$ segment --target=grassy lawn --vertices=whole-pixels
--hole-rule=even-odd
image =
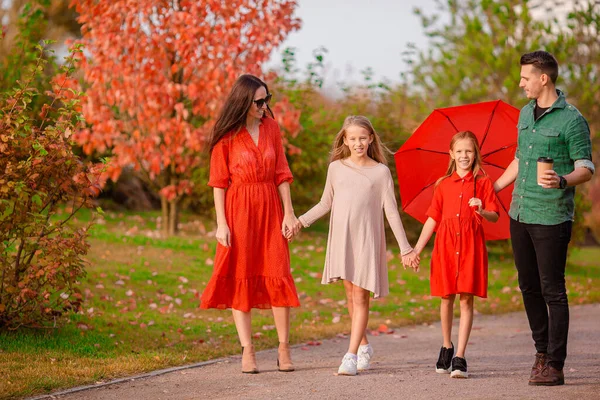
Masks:
[[[101,222],[93,228],[87,277],[81,282],[85,295],[84,309],[78,314],[71,315],[62,329],[41,331],[0,332],[0,398],[27,396],[79,385],[105,381],[118,377],[240,353],[240,349],[230,311],[198,310],[199,296],[211,274],[215,242],[202,223],[193,220],[185,221],[183,234],[177,238],[157,239],[154,231],[158,213],[139,215],[107,213]],[[302,306],[292,311],[291,342],[301,343],[333,336],[349,330],[342,284],[321,285],[320,281],[326,245],[326,226],[322,224],[305,232],[291,244],[292,266]],[[419,274],[402,268],[396,244],[391,244],[389,254],[390,296],[372,302],[370,325],[374,335],[382,324],[402,332],[402,326],[437,321],[439,300],[429,297],[429,256],[425,256]],[[489,299],[476,299],[476,313],[485,314],[522,310],[522,299],[517,287],[516,272],[505,245],[490,248]],[[568,287],[571,305],[600,301],[600,247],[572,251],[568,268]],[[277,339],[270,311],[253,311],[255,344],[258,349],[276,347]]]

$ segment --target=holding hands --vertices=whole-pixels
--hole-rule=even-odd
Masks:
[[[402,263],[405,270],[407,266],[411,268],[416,272],[418,272],[420,264],[420,258],[418,253],[414,250],[412,250],[412,251],[402,256]]]
[[[298,234],[303,227],[304,227],[301,221],[298,219],[296,223],[297,232]]]
[[[285,214],[282,224],[282,233],[285,238],[289,241],[291,241],[295,235],[300,231],[301,224],[294,214]]]

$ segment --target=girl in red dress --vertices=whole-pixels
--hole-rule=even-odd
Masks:
[[[498,219],[498,204],[492,183],[481,168],[482,161],[478,142],[476,137],[472,132],[464,131],[453,136],[450,145],[450,163],[446,174],[437,181],[431,205],[427,212],[428,218],[424,225],[415,250],[419,256],[437,226],[437,233],[432,255],[430,281],[431,295],[441,297],[441,320],[443,343],[436,366],[436,373],[450,373],[453,378],[468,378],[465,352],[472,326],[474,296],[487,297],[488,269],[488,261],[482,222],[482,218],[495,223]],[[460,297],[460,319],[458,345],[455,358],[451,336],[454,300],[458,293]]]
[[[288,372],[294,370],[289,349],[289,308],[300,306],[290,267],[288,241],[297,231],[290,193],[290,184],[293,180],[284,152],[280,130],[268,105],[271,95],[266,84],[254,75],[242,75],[235,83],[218,118],[208,143],[211,153],[209,185],[214,188],[214,198],[217,220],[216,237],[218,241],[213,274],[201,297],[201,308],[232,308],[233,316],[242,348],[242,373],[258,373],[252,339],[251,308],[272,309],[279,340],[278,365],[280,371]]]

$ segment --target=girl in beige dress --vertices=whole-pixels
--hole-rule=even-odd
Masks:
[[[368,321],[370,293],[376,298],[384,296],[389,293],[384,225],[384,213],[400,247],[403,266],[418,266],[418,257],[407,240],[396,204],[394,185],[385,155],[386,149],[369,120],[362,116],[348,116],[335,139],[323,194],[320,202],[299,218],[298,227],[307,227],[326,214],[331,211],[327,250],[322,283],[326,284],[339,280],[343,280],[347,298],[348,309],[352,322],[349,348],[343,359],[338,371],[338,375],[356,375],[358,371],[368,369],[373,352],[365,334]]]

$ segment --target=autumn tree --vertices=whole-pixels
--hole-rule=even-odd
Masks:
[[[178,214],[182,199],[193,190],[192,175],[197,169],[208,167],[207,154],[203,152],[206,138],[226,95],[236,78],[244,71],[261,75],[261,66],[289,32],[299,28],[301,22],[292,16],[297,2],[290,0],[242,0],[236,1],[164,0],[114,1],[72,0],[82,26],[83,42],[89,55],[82,65],[85,78],[86,101],[83,105],[83,112],[89,126],[75,135],[86,154],[107,154],[111,157],[110,178],[116,180],[123,168],[132,167],[159,193],[162,205],[163,231],[170,235],[177,231]],[[284,129],[294,134],[298,128],[297,121],[285,125],[290,119],[283,103],[279,107]]]

